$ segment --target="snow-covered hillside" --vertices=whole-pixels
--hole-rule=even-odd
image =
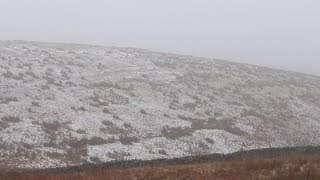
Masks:
[[[320,145],[320,77],[276,70],[250,65],[240,64],[224,61],[161,53],[129,48],[119,48],[70,44],[61,44],[15,41],[0,41],[0,167],[42,168],[67,166],[92,162],[96,163],[114,160],[168,158],[211,153],[228,153],[242,149],[291,146]]]

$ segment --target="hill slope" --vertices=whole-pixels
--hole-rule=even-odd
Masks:
[[[261,67],[215,60],[161,53],[129,48],[117,48],[69,44],[57,44],[15,41],[2,41],[0,47],[0,165],[4,167],[37,168],[59,167],[116,160],[171,158],[192,155],[215,153],[228,153],[244,149],[255,149],[267,147],[320,145],[320,77],[270,69]]]
[[[296,148],[281,148],[263,149],[247,151],[243,151],[226,155],[218,154],[200,156],[186,157],[175,159],[140,161],[132,161],[110,162],[102,164],[88,164],[76,167],[72,167],[40,170],[6,170],[0,172],[0,180],[47,180],[55,180],[70,179],[85,180],[92,179],[96,180],[115,179],[153,179],[172,179],[176,180],[181,179],[190,179],[194,180],[211,179],[227,180],[240,179],[262,179],[301,180],[299,179],[318,180],[320,177],[320,147],[298,147]]]

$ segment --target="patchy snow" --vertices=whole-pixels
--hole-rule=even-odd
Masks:
[[[130,159],[144,159],[167,158],[214,153],[229,153],[243,149],[252,149],[270,147],[313,145],[320,145],[320,77],[218,60],[153,52],[137,49],[94,46],[87,45],[44,43],[17,41],[0,41],[0,166],[6,166],[26,168],[38,168],[59,167],[94,162]]]

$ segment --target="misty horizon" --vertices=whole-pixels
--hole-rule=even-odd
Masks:
[[[257,179],[261,178],[290,179],[320,179],[320,129],[320,1],[303,0],[102,0],[0,0],[0,179],[182,179]]]
[[[11,0],[0,1],[0,21],[2,25],[0,35],[0,40],[22,40],[48,42],[94,44],[106,46],[129,47],[165,52],[211,58],[258,65],[279,69],[294,71],[310,74],[320,75],[320,52],[318,48],[320,44],[320,16],[317,10],[320,3],[313,1],[290,1],[286,0],[280,1],[255,1],[251,0],[235,1],[212,1],[204,0],[199,2],[194,0],[186,1],[173,1],[165,0],[160,2],[143,0],[133,2],[124,0],[116,1],[77,1],[73,0],[67,1],[58,0],[53,2],[36,0],[23,1]]]

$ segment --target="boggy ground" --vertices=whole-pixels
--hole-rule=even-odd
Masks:
[[[171,160],[135,161],[116,162],[97,165],[87,165],[75,167],[43,170],[2,170],[0,177],[1,180],[22,179],[29,180],[43,180],[47,179],[54,180],[75,179],[79,180],[102,179],[193,179],[283,179],[291,180],[298,179],[320,179],[320,154],[319,147],[303,147],[299,148],[286,148],[268,149],[249,151],[238,152],[230,155],[223,155],[215,154],[213,155],[188,157]]]

